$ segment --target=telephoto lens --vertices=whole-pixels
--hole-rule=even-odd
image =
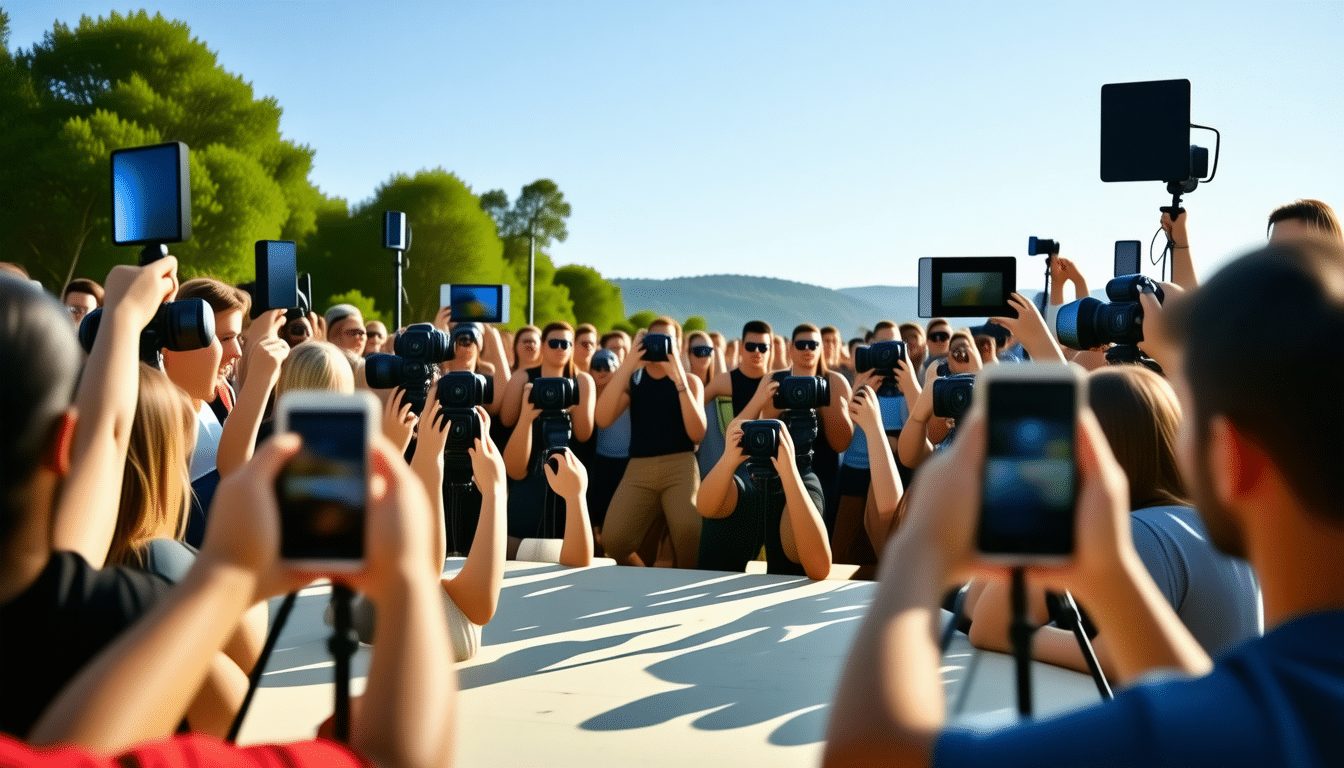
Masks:
[[[828,381],[822,377],[812,376],[790,376],[783,379],[774,396],[774,407],[783,410],[797,410],[817,408],[830,405],[830,393]]]
[[[895,365],[905,358],[906,346],[903,341],[885,341],[867,345],[861,345],[855,348],[855,370],[860,373],[872,371],[882,376],[895,376]]]
[[[781,424],[777,421],[771,420],[755,420],[743,423],[743,432],[739,445],[745,454],[750,458],[771,458],[777,456],[779,445]]]
[[[651,362],[663,362],[669,360],[672,350],[672,337],[665,334],[646,334],[641,343],[641,347],[644,351],[641,359]]]
[[[975,374],[957,374],[934,380],[932,393],[933,405],[933,415],[937,417],[959,419],[963,417],[972,405],[975,380]]]
[[[564,377],[541,377],[531,382],[533,386],[529,401],[543,411],[549,411],[562,410],[579,404],[579,395],[577,385],[574,380]]]

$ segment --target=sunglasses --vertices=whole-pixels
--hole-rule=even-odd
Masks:
[[[949,333],[939,331],[941,332],[933,332],[928,335],[928,341],[932,343],[941,343],[947,341],[950,337]]]
[[[714,350],[712,346],[698,345],[691,347],[692,356],[703,358],[712,356]]]
[[[547,344],[550,348],[560,350],[567,350],[574,344],[569,340],[561,338],[555,338],[547,340]]]
[[[476,343],[474,337],[469,335],[458,336],[455,342],[458,347],[466,347],[474,345]]]
[[[813,340],[796,340],[794,343],[795,348],[800,351],[814,351],[818,349],[820,345],[820,342]]]
[[[769,349],[769,343],[753,342],[744,342],[743,346],[746,352],[751,353],[766,353]]]

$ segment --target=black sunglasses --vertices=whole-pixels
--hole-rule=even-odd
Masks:
[[[691,352],[693,356],[702,358],[711,356],[714,350],[712,346],[697,345],[691,347]]]
[[[769,344],[760,342],[744,342],[743,346],[746,352],[751,353],[766,353],[769,349]]]
[[[941,332],[933,332],[927,335],[928,341],[932,343],[941,343],[947,341],[950,337],[950,333],[939,331]]]
[[[820,342],[813,340],[796,340],[794,343],[795,348],[800,351],[814,351],[818,349],[820,345]]]
[[[566,350],[572,346],[572,342],[566,339],[560,338],[553,338],[546,341],[548,345],[551,349]]]

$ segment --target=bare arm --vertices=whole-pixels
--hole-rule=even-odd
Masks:
[[[592,525],[588,512],[586,493],[588,481],[586,470],[570,449],[550,458],[544,470],[550,487],[566,502],[566,526],[560,554],[558,560],[559,564],[571,567],[587,567],[591,565],[594,551],[591,530]],[[554,469],[549,462],[555,462],[559,469]]]
[[[739,418],[730,424],[726,432],[725,439],[726,443],[724,452],[709,474],[702,480],[696,496],[697,511],[705,518],[718,519],[729,517],[735,511],[738,500],[738,492],[734,474],[745,458],[740,445],[743,420]]]
[[[703,401],[707,404],[719,396],[727,396],[731,397],[731,373],[724,372],[714,375],[704,389]]]
[[[419,420],[417,445],[410,462],[411,469],[420,481],[426,493],[430,509],[432,545],[430,563],[431,571],[436,577],[442,574],[447,547],[447,537],[442,488],[444,465],[443,457],[447,434],[447,423],[440,423],[440,405],[437,397],[429,397]]]
[[[509,439],[504,452],[504,461],[508,476],[516,481],[526,479],[529,469],[528,465],[531,458],[533,437],[532,433],[533,425],[539,413],[535,404],[530,402],[532,383],[527,383],[524,388],[522,411],[517,423]]]
[[[571,408],[570,412],[572,418],[574,435],[577,441],[585,442],[591,438],[594,428],[596,392],[595,383],[589,374],[580,371],[576,373],[578,385],[579,397],[579,404]]]
[[[1161,224],[1171,243],[1172,281],[1188,292],[1198,287],[1198,280],[1194,270],[1187,227],[1189,213],[1180,213],[1173,222],[1169,214],[1163,213]]]
[[[604,429],[610,427],[629,406],[629,388],[632,375],[642,364],[633,351],[619,366],[597,400],[595,408],[595,420],[598,427]]]
[[[839,453],[847,449],[852,439],[855,427],[851,419],[848,407],[852,393],[849,383],[842,375],[829,371],[828,379],[831,401],[829,405],[819,408],[818,413],[824,426],[824,434],[831,449]]]
[[[859,388],[851,400],[850,410],[856,424],[864,431],[867,441],[872,493],[875,501],[875,520],[865,520],[866,528],[888,530],[904,490],[895,462],[891,447],[882,425],[880,408],[874,390],[866,384]]]
[[[473,469],[473,478],[482,496],[481,512],[470,551],[459,573],[451,579],[442,580],[443,588],[466,617],[475,624],[483,626],[492,619],[498,606],[506,557],[506,510],[507,494],[503,461],[497,448],[489,437],[489,420],[477,409],[483,420],[482,437],[469,452]]]
[[[522,407],[523,390],[525,385],[529,383],[527,374],[520,371],[510,377],[503,394],[499,416],[501,423],[506,427],[513,427],[517,424]]]
[[[781,429],[779,452],[772,460],[785,493],[785,509],[780,524],[781,545],[787,558],[802,565],[808,577],[815,580],[825,579],[830,573],[832,557],[828,533],[823,520],[807,491],[796,465],[792,439],[787,429]]]
[[[227,477],[245,464],[252,456],[266,405],[278,380],[281,364],[291,351],[288,343],[276,337],[264,337],[250,347],[247,357],[250,361],[248,377],[244,381],[234,408],[224,423],[217,452],[216,463],[221,479]]]
[[[95,569],[103,566],[115,531],[128,446],[138,397],[140,335],[159,307],[176,289],[176,258],[168,256],[145,267],[115,266],[107,278],[105,306],[99,332],[79,383],[75,403],[78,415],[70,474],[66,477],[54,516],[52,532],[52,548],[81,554]]]

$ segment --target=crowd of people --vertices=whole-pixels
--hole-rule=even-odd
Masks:
[[[174,257],[67,284],[57,300],[23,275],[0,274],[0,343],[16,365],[0,382],[0,506],[0,764],[42,765],[120,755],[120,764],[192,763],[446,765],[452,755],[453,663],[472,657],[498,605],[506,560],[532,558],[580,568],[605,555],[621,565],[741,571],[761,559],[767,572],[825,579],[838,570],[880,582],[835,694],[825,764],[1032,764],[1051,754],[1093,765],[1338,764],[1344,755],[1331,715],[1344,700],[1344,663],[1332,634],[1344,625],[1344,580],[1333,566],[1344,553],[1338,466],[1344,465],[1344,410],[1326,393],[1344,384],[1344,362],[1331,350],[1344,329],[1344,248],[1333,210],[1310,199],[1274,211],[1267,245],[1197,284],[1185,215],[1161,219],[1173,247],[1173,282],[1143,296],[1143,363],[1061,345],[1053,326],[1068,282],[1082,298],[1088,286],[1076,263],[1055,256],[1047,305],[1014,294],[1015,315],[965,329],[942,317],[920,323],[879,320],[862,339],[804,322],[783,336],[764,321],[747,322],[735,340],[660,317],[634,335],[558,321],[511,331],[453,319],[447,307],[426,323],[454,353],[433,375],[476,373],[494,394],[470,410],[481,433],[466,450],[447,447],[453,418],[432,387],[421,408],[407,387],[371,388],[372,355],[395,353],[398,334],[346,304],[306,315],[281,309],[252,313],[250,289],[202,277],[179,283]],[[934,627],[948,589],[964,589],[963,628],[979,648],[1008,650],[1010,611],[1003,570],[978,560],[973,547],[987,434],[982,402],[958,419],[935,415],[936,380],[1011,365],[1072,364],[1088,371],[1077,423],[1077,550],[1069,567],[1029,569],[1036,658],[1085,671],[1073,634],[1053,625],[1044,592],[1070,590],[1082,604],[1102,668],[1124,691],[1104,706],[988,733],[946,728]],[[268,631],[266,600],[325,576],[358,590],[356,628],[375,653],[349,746],[324,741],[238,750],[223,744]],[[300,442],[274,427],[275,406],[288,392],[366,390],[382,401],[381,433],[371,438],[365,567],[356,574],[299,572],[280,559],[275,479]],[[140,332],[165,301],[201,300],[213,318],[212,342],[195,351],[158,350],[158,366],[146,361]],[[904,343],[891,369],[861,367],[864,344]],[[1274,348],[1294,363],[1295,378],[1275,374],[1251,352]],[[98,332],[82,350],[74,328],[101,308]],[[1194,679],[1143,684],[1148,673],[1172,668]],[[455,575],[443,576],[447,555],[463,556]],[[745,438],[765,432],[768,451]]]

